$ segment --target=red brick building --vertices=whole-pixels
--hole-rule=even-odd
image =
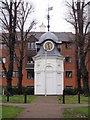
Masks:
[[[62,42],[60,46],[60,51],[62,55],[63,55],[65,59],[64,60],[64,85],[65,89],[67,87],[77,88],[76,73],[75,56],[75,52],[74,35],[72,33],[66,32],[68,33],[60,32],[54,32],[54,33],[59,39]],[[29,35],[27,44],[25,50],[24,48],[24,53],[26,57],[25,58],[23,64],[23,77],[22,86],[25,87],[30,86],[34,86],[34,63],[32,57],[36,55],[38,49],[36,45],[36,42],[39,40],[40,36],[44,33],[42,32],[31,32]],[[0,44],[0,55],[3,60],[4,64],[5,62],[6,68],[8,65],[8,49],[5,44]],[[17,86],[18,76],[18,72],[15,60],[14,62],[14,68],[13,73],[12,84],[13,86]],[[1,84],[4,88],[5,87],[7,83],[6,84],[6,80],[4,72],[2,68],[2,65],[0,60],[0,86]],[[90,85],[90,57],[89,55],[90,53],[88,53],[87,60],[88,62],[87,67],[89,74],[89,87]],[[15,48],[18,53],[18,49],[16,44],[16,48]],[[18,40],[17,44],[19,42]]]

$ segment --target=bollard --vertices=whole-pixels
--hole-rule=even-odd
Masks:
[[[28,95],[24,94],[24,103],[27,103],[27,96]]]
[[[9,102],[9,95],[7,95],[7,102]]]
[[[80,90],[78,93],[78,102],[80,105]]]
[[[63,89],[63,104],[65,104],[65,93]]]

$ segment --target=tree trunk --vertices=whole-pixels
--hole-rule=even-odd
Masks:
[[[18,85],[17,83],[18,89],[18,93],[19,95],[22,91],[22,82],[23,76],[22,72],[23,62],[23,58],[21,58],[20,61],[20,66],[18,68]]]
[[[10,48],[10,61],[8,62],[10,62],[8,67],[8,71],[6,79],[7,79],[7,92],[12,95],[12,80],[13,72],[13,68],[14,54],[14,48],[13,46],[11,50]]]
[[[85,56],[82,50],[81,49],[80,61],[81,61],[80,64],[81,69],[82,77],[83,82],[84,94],[87,95],[89,94],[89,90],[88,79],[88,72],[86,68],[85,61]]]
[[[78,88],[78,92],[80,92],[81,88],[81,73],[79,69],[77,71],[77,80]]]
[[[78,92],[80,92],[81,88],[81,74],[79,62],[79,56],[78,43],[77,44],[78,37],[77,37],[76,38],[76,47],[75,52],[76,64],[76,74],[77,86]],[[77,28],[76,29],[76,36],[77,36]]]
[[[24,48],[24,44],[23,37],[23,33],[24,29],[23,31],[23,26],[22,24],[21,37],[21,45],[20,56],[20,60],[18,68],[19,75],[18,78],[18,90],[20,94],[22,91],[22,83],[23,75],[22,70],[23,66],[23,62]]]
[[[89,91],[88,80],[88,74],[87,70],[84,69],[84,71],[82,73],[83,85],[84,85],[83,89],[84,87],[84,93],[85,95],[89,95]]]
[[[7,82],[7,95],[13,95],[12,90],[12,79],[9,79],[8,77]]]
[[[16,40],[16,22],[17,16],[16,18],[17,13],[16,2],[14,4],[14,16],[13,13],[13,4],[11,1],[10,3],[9,18],[9,23],[10,27],[9,34],[9,58],[8,71],[6,75],[7,83],[7,92],[12,95],[12,84],[13,70],[14,56],[14,51]]]
[[[18,82],[18,86],[17,84],[18,88],[18,94],[21,94],[22,92],[22,80],[23,76],[22,71],[19,71]]]

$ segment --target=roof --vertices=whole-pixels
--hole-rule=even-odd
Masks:
[[[59,41],[66,42],[75,40],[74,39],[74,34],[73,34],[70,32],[57,32],[56,34],[59,39]]]
[[[59,43],[60,41],[64,42],[73,41],[75,39],[75,35],[73,33],[69,32],[53,32],[49,34],[50,36],[48,37],[52,36],[52,40],[54,37],[56,41],[57,39],[58,38]],[[36,41],[38,41],[43,38],[39,38],[42,36],[43,37],[42,35],[44,35],[45,39],[46,39],[48,32],[47,34],[44,32],[30,32],[28,35],[28,40],[30,40],[34,37]],[[21,33],[17,32],[18,39],[20,42],[19,38],[20,40],[20,34]],[[2,33],[0,33],[0,38],[2,35]]]
[[[41,48],[35,57],[44,56],[46,55],[44,54],[47,54],[47,56],[58,56],[58,57],[62,56],[59,51],[55,48],[53,51],[49,51],[46,53],[45,52],[45,51],[41,45]]]
[[[39,40],[39,43],[41,43],[48,39],[50,39],[54,41],[54,42],[58,42],[59,40],[57,36],[53,33],[49,32],[47,32],[42,35],[41,36]]]
[[[52,35],[52,37],[51,38],[53,39],[55,37],[55,40],[57,40],[57,38],[58,38],[58,42],[62,41],[62,42],[69,42],[69,41],[74,41],[75,37],[73,33],[70,32],[53,32],[51,34],[54,34],[54,35]],[[31,32],[30,35],[33,35],[39,41],[39,40],[43,40],[44,37],[45,37],[45,40],[47,38],[47,34],[49,34],[47,33],[47,34],[45,32]],[[49,38],[51,35],[50,35]],[[57,36],[55,37],[55,36]],[[56,38],[56,37],[58,37]],[[42,36],[43,35],[43,36]],[[42,36],[42,37],[41,36]]]

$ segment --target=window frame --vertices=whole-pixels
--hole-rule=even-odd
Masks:
[[[1,65],[3,60],[4,65],[6,63],[6,59],[7,58],[4,57],[0,58],[0,63]]]
[[[36,43],[34,42],[28,42],[27,44],[27,48],[33,50],[37,49],[36,48]]]
[[[66,56],[65,59],[66,64],[67,63],[71,63],[72,61],[72,57],[70,56]]]
[[[72,47],[72,43],[71,42],[67,42],[66,45],[66,49],[71,49]]]
[[[13,71],[13,75],[14,79],[16,77],[18,77],[18,71]]]
[[[67,70],[65,71],[66,75],[65,73],[66,77],[67,78],[72,78],[72,71],[71,70]],[[71,74],[71,75],[70,76],[70,74]]]
[[[34,69],[31,69],[27,71],[27,79],[30,80],[34,80]],[[30,75],[30,76],[29,77],[29,75]]]
[[[0,78],[4,78],[5,76],[5,75],[4,71],[0,71]]]
[[[33,65],[34,62],[31,56],[27,56],[27,63],[32,63]]]

